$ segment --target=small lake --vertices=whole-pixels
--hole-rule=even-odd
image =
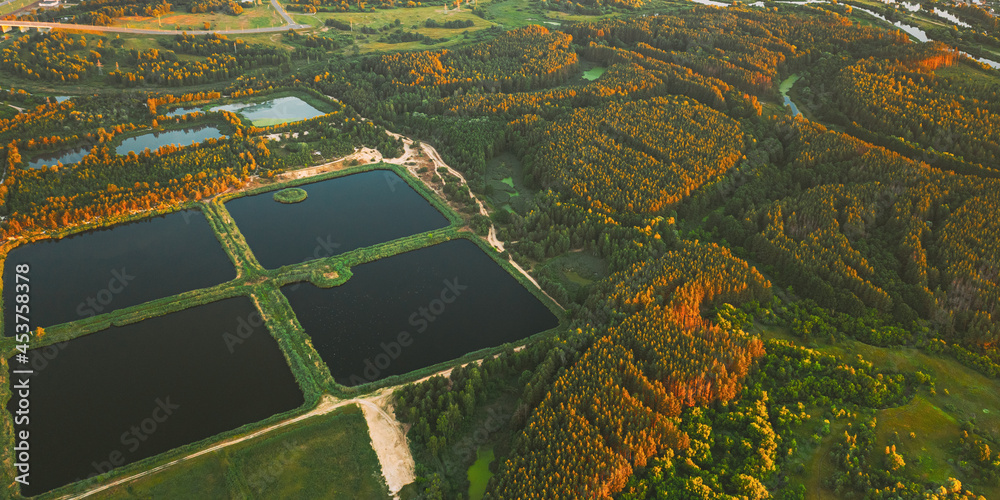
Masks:
[[[441,362],[448,361],[477,350],[519,340],[558,325],[558,319],[548,308],[472,241],[458,239],[357,266],[352,269],[353,275],[344,285],[324,289],[305,283],[289,285],[282,288],[300,322],[338,383],[351,386],[409,372]]]
[[[34,169],[41,168],[44,166],[54,166],[61,162],[64,166],[76,163],[83,159],[90,151],[88,148],[80,148],[70,151],[40,156],[31,161],[27,164],[27,168]]]
[[[607,69],[604,67],[598,66],[588,70],[583,73],[582,77],[587,80],[592,81],[596,80],[602,76]]]
[[[494,451],[492,447],[477,450],[477,459],[473,465],[467,470],[467,476],[470,484],[469,493],[469,500],[481,500],[485,494],[486,488],[490,479],[493,475],[489,468],[490,463],[495,459]]]
[[[253,126],[268,126],[304,120],[320,116],[325,114],[298,97],[290,96],[269,100],[261,103],[233,104],[211,108],[211,111],[227,111],[239,114],[252,122]]]
[[[209,126],[149,133],[125,139],[116,149],[116,155],[127,155],[131,150],[139,154],[147,148],[154,151],[163,146],[171,144],[179,146],[186,146],[212,138],[218,138],[223,137],[218,128]]]
[[[47,327],[104,313],[187,291],[219,284],[235,277],[235,269],[200,211],[190,210],[102,229],[89,231],[57,240],[45,240],[18,247],[9,252],[4,265],[4,284],[13,283],[14,266],[23,263],[30,264],[31,317],[33,326]],[[4,325],[13,325],[13,286],[4,286]]]
[[[934,6],[933,10],[934,14],[949,21],[958,26],[966,28],[971,28],[971,25],[960,20],[958,17],[951,13],[940,9]]]
[[[691,0],[695,3],[712,6],[721,7],[729,7],[732,3],[725,3],[713,0]]]
[[[307,199],[299,203],[283,204],[275,201],[271,192],[230,200],[225,205],[261,265],[271,269],[286,265],[333,256],[359,248],[445,227],[450,223],[441,213],[394,172],[389,170],[375,170],[299,186],[308,193]]]
[[[790,107],[793,116],[797,116],[801,114],[796,105],[791,100],[788,94],[792,87],[800,78],[800,76],[796,74],[792,74],[780,84],[779,89],[784,101],[784,105]]]
[[[870,10],[861,7],[851,6],[853,10],[864,12],[876,18],[886,22],[889,22],[904,32],[921,42],[927,42],[930,40],[925,31],[916,27],[904,24],[901,22],[890,22],[885,17]]]
[[[24,496],[31,496],[248,424],[303,405],[304,398],[280,349],[263,325],[249,297],[236,297],[122,327],[115,327],[80,337],[57,346],[29,351],[35,371],[30,377],[31,397],[30,427],[31,465],[31,485],[21,487]],[[241,337],[242,343],[227,345],[224,334]],[[7,410],[16,411],[16,399],[12,398]],[[237,334],[239,328],[252,328],[247,335]],[[16,369],[23,366],[12,360],[10,365]]]
[[[186,115],[195,112],[200,112],[202,108],[195,107],[189,108],[183,107],[179,107],[165,114],[164,116],[172,117]]]
[[[974,59],[995,69],[1000,69],[1000,63],[996,62],[996,61],[984,58],[973,56],[970,54],[962,52],[962,54],[973,59]]]

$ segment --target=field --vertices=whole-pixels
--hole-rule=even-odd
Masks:
[[[921,479],[939,484],[951,477],[959,477],[955,449],[961,434],[960,423],[973,418],[981,434],[993,440],[1000,436],[1000,381],[988,378],[948,357],[927,354],[914,348],[882,348],[847,339],[833,344],[821,343],[814,348],[844,359],[860,356],[882,370],[905,373],[923,372],[934,379],[932,390],[922,388],[909,403],[899,407],[878,410],[874,415],[878,422],[876,452],[881,451],[896,434],[897,450],[907,458],[907,469]],[[823,438],[818,447],[801,457],[805,463],[805,473],[791,476],[807,484],[807,499],[833,499],[835,494],[823,487],[823,481],[833,473],[834,468],[827,457],[833,444],[842,437],[847,420],[831,419],[831,433]],[[764,327],[761,334],[765,338],[785,339],[801,344],[801,340],[783,329]],[[813,422],[796,431],[796,439],[802,444],[819,427]],[[977,485],[976,492],[992,498],[999,493],[998,489]],[[817,416],[819,411],[810,411]]]
[[[972,82],[987,85],[994,85],[998,82],[996,75],[991,74],[981,69],[974,68],[966,64],[958,64],[939,69],[935,71],[935,75],[951,78],[957,78],[968,82]]]
[[[285,22],[269,3],[265,2],[262,6],[244,7],[244,12],[236,17],[221,12],[192,14],[184,12],[172,12],[159,18],[151,17],[123,17],[116,20],[114,26],[149,29],[202,30],[206,21],[214,29],[224,30],[264,28],[269,27],[282,26]]]
[[[449,10],[446,14],[442,7],[416,7],[381,10],[374,12],[320,13],[309,15],[294,12],[290,14],[296,22],[310,25],[322,32],[337,33],[335,28],[326,27],[324,23],[328,18],[355,25],[357,44],[361,53],[403,50],[424,50],[455,46],[464,43],[465,33],[471,34],[495,25],[475,15],[469,10]],[[397,20],[401,29],[405,32],[415,32],[434,39],[447,38],[448,42],[429,45],[418,42],[411,42],[391,44],[377,41],[384,35],[361,34],[356,31],[363,27],[376,29],[394,25]],[[429,18],[439,22],[472,20],[475,25],[470,28],[453,29],[441,28],[428,28],[423,25]]]
[[[37,3],[37,0],[13,0],[0,6],[0,16],[1,16],[13,13],[19,10]]]
[[[372,498],[388,498],[388,492],[379,472],[380,468],[369,438],[366,423],[361,411],[355,405],[328,415],[307,420],[298,426],[214,452],[138,480],[125,487],[108,490],[91,497],[97,499],[155,498],[224,498],[299,499],[324,498],[335,499]]]
[[[494,210],[505,210],[519,212],[523,212],[524,208],[530,204],[533,191],[525,185],[521,162],[512,154],[506,153],[487,161],[487,187],[484,188],[488,202],[493,206]]]
[[[954,477],[960,472],[947,462],[951,454],[946,450],[959,439],[961,434],[957,421],[952,416],[933,404],[922,395],[916,397],[908,404],[902,407],[878,411],[879,431],[877,435],[877,450],[886,447],[892,438],[897,435],[897,449],[906,456],[915,458],[906,464],[920,479],[942,483],[950,477]]]
[[[18,114],[17,110],[4,103],[0,103],[0,119],[7,119],[12,117]]]

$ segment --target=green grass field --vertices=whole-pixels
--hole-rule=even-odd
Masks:
[[[448,38],[447,42],[429,45],[418,42],[391,44],[378,42],[382,35],[363,35],[356,31],[354,35],[362,37],[357,41],[360,52],[364,53],[386,51],[439,49],[465,43],[465,32],[471,34],[495,25],[475,15],[467,8],[457,11],[452,9],[445,13],[442,7],[430,7],[383,9],[371,12],[320,13],[313,15],[292,13],[293,19],[299,23],[311,25],[321,32],[339,32],[335,29],[324,26],[326,19],[336,19],[349,24],[353,23],[356,30],[362,27],[380,29],[386,26],[394,26],[397,19],[401,22],[398,27],[407,32],[415,32],[435,39]],[[433,19],[438,22],[470,20],[475,24],[470,28],[453,29],[423,27],[427,19]]]
[[[949,78],[956,78],[966,83],[974,83],[988,85],[993,85],[1000,84],[1000,80],[994,72],[989,72],[960,63],[948,67],[939,69],[935,71],[936,75]]]
[[[0,16],[10,14],[36,3],[38,3],[38,0],[15,0],[11,2],[0,7]]]
[[[16,116],[19,112],[5,103],[0,102],[0,119],[8,119]]]
[[[852,358],[859,355],[879,369],[911,374],[920,371],[934,378],[934,391],[922,387],[909,403],[900,407],[884,409],[877,412],[877,451],[882,450],[891,437],[898,433],[899,437],[897,449],[907,460],[907,470],[922,480],[940,483],[952,476],[964,481],[962,472],[947,460],[953,457],[952,450],[961,432],[959,426],[960,421],[975,418],[978,432],[993,439],[1000,438],[1000,383],[960,364],[950,357],[931,355],[910,347],[876,347],[852,340],[843,340],[833,344],[822,343],[813,347],[822,352],[845,358]],[[822,489],[822,480],[832,473],[832,466],[826,465],[823,456],[829,452],[830,436],[838,435],[835,429],[810,458],[803,476],[808,489],[807,499],[833,498],[831,492]],[[761,333],[762,337],[790,340],[802,346],[801,340],[783,328],[763,327]],[[989,498],[998,498],[1000,489],[977,485],[973,491]],[[912,431],[916,437],[909,438]]]
[[[293,428],[283,430],[203,456],[92,497],[98,499],[212,498],[299,499],[369,499],[388,498],[388,491],[380,474],[380,466],[367,434],[367,425],[360,410],[351,406],[328,415],[309,419]]]
[[[489,470],[489,466],[495,457],[493,447],[488,447],[477,450],[477,461],[469,468],[467,473],[470,484],[469,495],[469,500],[480,500],[484,495],[489,480],[494,474]]]
[[[174,11],[159,18],[142,16],[124,17],[116,19],[114,26],[125,26],[131,28],[156,29],[199,30],[204,28],[204,23],[209,22],[213,29],[225,30],[230,29],[248,29],[281,26],[286,23],[272,7],[269,2],[262,5],[244,8],[244,12],[238,16],[234,16],[223,13],[201,13],[195,14]]]
[[[898,432],[897,451],[907,457],[906,468],[922,480],[939,484],[951,477],[960,477],[961,471],[948,463],[951,454],[946,451],[961,435],[959,424],[953,417],[933,404],[924,395],[917,395],[908,405],[879,411],[876,417],[878,420],[876,453],[884,449]],[[911,431],[915,437],[910,437]]]

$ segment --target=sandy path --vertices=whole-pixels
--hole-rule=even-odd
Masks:
[[[377,396],[358,401],[367,422],[372,445],[380,462],[383,476],[391,494],[398,499],[398,492],[405,486],[415,480],[415,463],[408,444],[403,426],[393,415],[390,400],[394,387],[380,392]]]
[[[405,433],[405,427],[395,418],[390,396],[398,389],[411,383],[405,383],[381,389],[363,398],[341,400],[329,394],[322,395],[316,408],[302,415],[269,426],[244,436],[224,440],[210,447],[145,471],[122,478],[77,495],[64,495],[58,500],[73,500],[85,498],[114,487],[131,482],[169,468],[181,463],[263,435],[312,417],[328,414],[341,407],[357,404],[361,409],[368,425],[369,435],[382,469],[383,476],[393,498],[397,498],[400,489],[415,480],[415,463]],[[411,382],[415,384],[437,376],[448,377],[456,367],[482,363],[484,358],[442,370]],[[515,352],[524,349],[526,345],[514,347]]]
[[[348,405],[357,403],[357,400],[349,400],[343,401],[325,393],[321,398],[318,407],[302,415],[269,426],[247,435],[225,440],[215,445],[159,466],[97,487],[84,493],[74,496],[64,496],[59,498],[72,500],[85,498],[97,493],[119,485],[124,484],[171,467],[178,464],[244,441],[255,438],[281,428],[315,416],[327,414],[338,408]]]
[[[442,190],[435,188],[422,179],[417,171],[418,165],[405,165],[409,162],[419,164],[417,159],[421,157],[415,153],[412,140],[402,135],[387,131],[390,136],[402,140],[404,144],[404,153],[401,157],[393,159],[381,159],[385,162],[405,166],[415,178],[420,179],[428,188],[433,190],[444,198]],[[421,142],[420,149],[422,156],[430,159],[435,172],[441,167],[447,168],[448,172],[458,178],[462,185],[468,185],[467,181],[461,173],[446,164],[436,149],[425,143]],[[508,262],[533,284],[554,303],[565,310],[559,303],[542,289],[539,284],[529,273],[510,257],[508,257]],[[487,237],[487,241],[499,252],[504,252],[504,244],[497,238],[495,225],[491,223]],[[470,189],[470,193],[479,207],[480,214],[488,217],[489,214],[483,203]]]
[[[368,424],[369,435],[380,462],[384,478],[394,498],[402,487],[413,482],[415,478],[415,463],[405,436],[404,425],[395,418],[391,404],[391,395],[396,390],[411,383],[406,383],[382,389],[363,398],[341,400],[329,394],[322,395],[318,406],[305,414],[276,423],[247,435],[225,440],[207,448],[148,470],[118,479],[110,483],[98,486],[91,490],[77,495],[64,495],[58,500],[71,500],[82,499],[111,488],[131,482],[169,468],[181,463],[263,435],[312,417],[328,414],[339,408],[350,405],[358,405],[362,410]],[[415,384],[436,376],[448,377],[455,367],[451,367],[411,382]],[[472,361],[460,366],[465,366],[472,363],[480,364],[482,359]],[[523,350],[523,346],[518,346],[515,350]]]

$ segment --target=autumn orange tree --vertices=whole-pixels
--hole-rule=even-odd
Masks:
[[[633,470],[664,450],[688,448],[691,439],[673,420],[686,407],[734,398],[754,359],[764,354],[760,341],[739,331],[723,329],[701,317],[701,307],[710,303],[749,300],[767,300],[770,284],[755,270],[720,246],[687,242],[678,249],[612,278],[608,296],[609,306],[625,319],[615,320],[554,384],[527,422],[510,455],[502,464],[487,498],[609,498],[624,487]]]

